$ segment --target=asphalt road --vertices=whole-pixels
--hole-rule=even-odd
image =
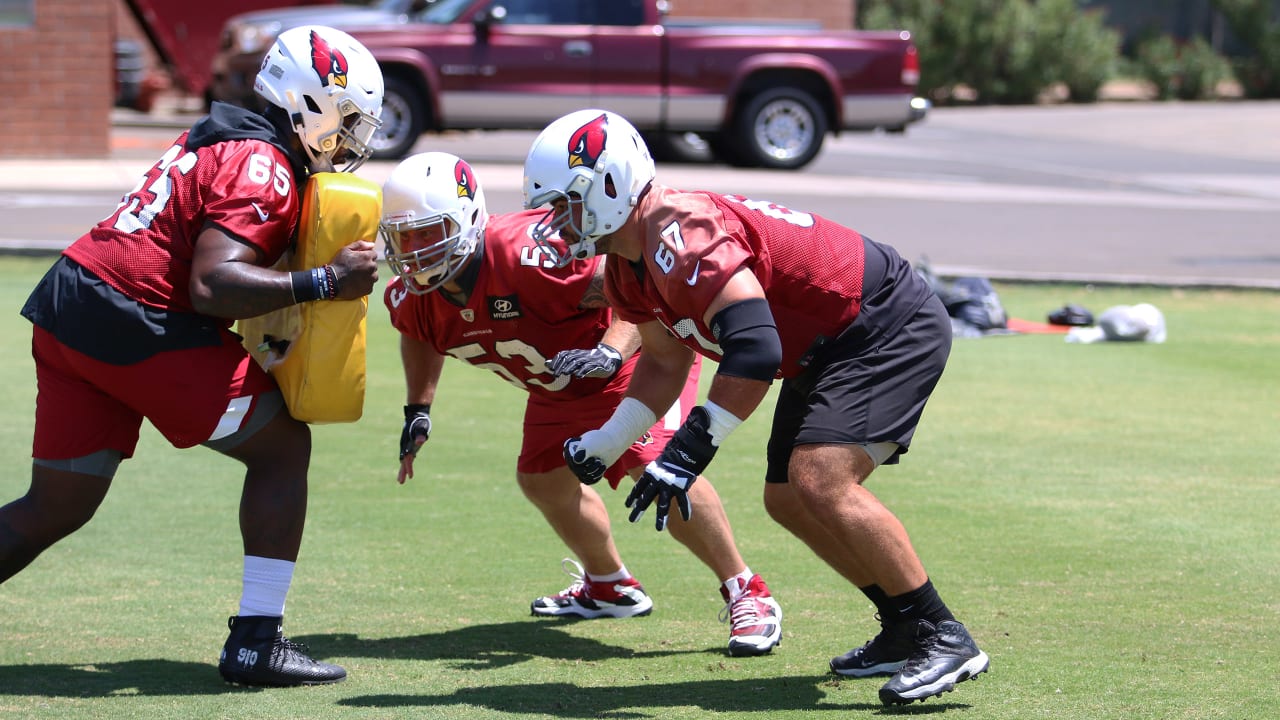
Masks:
[[[816,162],[799,172],[740,170],[717,165],[659,164],[659,181],[678,187],[736,193],[828,216],[898,248],[910,260],[927,257],[939,271],[1020,279],[1280,288],[1280,103],[1111,103],[1093,106],[938,109],[903,135],[849,134],[830,140]],[[0,248],[59,248],[107,214],[190,118],[118,117],[110,159],[88,160],[0,161],[0,206],[7,220],[0,230]],[[520,208],[521,163],[534,132],[477,132],[424,136],[415,149],[453,152],[471,161],[494,212]],[[381,182],[395,163],[374,161],[359,173]]]

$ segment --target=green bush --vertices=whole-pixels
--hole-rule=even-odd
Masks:
[[[1060,49],[1056,58],[1059,79],[1066,87],[1073,102],[1096,102],[1104,84],[1115,75],[1121,41],[1121,33],[1104,25],[1105,15],[1102,11],[1079,12],[1073,0],[1041,0],[1038,6],[1040,15],[1039,29],[1061,28],[1057,45],[1051,41],[1044,43],[1046,47]]]
[[[1246,96],[1252,98],[1280,98],[1280,20],[1272,15],[1272,0],[1213,0],[1214,6],[1222,13],[1233,33],[1251,49],[1251,54],[1235,61],[1235,74]]]
[[[1186,100],[1202,100],[1216,97],[1218,85],[1232,76],[1228,61],[1216,53],[1207,41],[1202,38],[1196,38],[1180,48],[1173,38],[1167,35],[1151,37],[1139,45],[1136,52],[1136,61],[1141,75],[1155,87],[1158,98],[1165,100],[1176,98]]]
[[[919,50],[920,76],[918,87],[919,94],[937,99],[947,92],[954,82],[951,78],[952,59],[941,53],[931,52],[925,53],[924,48],[936,48],[950,43],[936,37],[942,11],[941,3],[930,0],[900,0],[896,3],[883,0],[871,0],[858,5],[859,17],[858,26],[870,29],[904,29],[911,33],[913,41]]]
[[[1135,59],[1141,76],[1154,86],[1157,97],[1162,100],[1172,99],[1176,95],[1179,73],[1178,50],[1175,42],[1170,35],[1157,35],[1140,43],[1135,50]]]
[[[859,26],[869,28],[899,28],[911,31],[921,54],[920,92],[939,102],[951,101],[958,86],[970,88],[982,103],[1031,103],[1056,83],[1064,83],[1075,101],[1094,101],[1102,85],[1110,76],[1118,56],[1119,34],[1102,25],[1102,16],[1096,13],[1082,13],[1073,0],[953,0],[936,0],[869,0],[859,5]]]
[[[1184,100],[1203,100],[1217,97],[1219,84],[1224,81],[1230,79],[1232,74],[1229,62],[1217,53],[1205,39],[1197,37],[1183,47],[1179,56],[1180,74],[1177,96]]]

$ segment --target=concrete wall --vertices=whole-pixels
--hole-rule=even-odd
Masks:
[[[113,40],[116,0],[40,0],[34,3],[33,23],[22,26],[0,26],[0,55],[5,58],[9,91],[7,101],[0,104],[0,127],[5,138],[4,152],[7,156],[40,157],[105,156],[109,149],[109,125],[115,90],[115,77]]]

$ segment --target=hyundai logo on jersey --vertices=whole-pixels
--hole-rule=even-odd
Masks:
[[[492,320],[511,320],[521,317],[521,313],[519,305],[518,297],[513,295],[499,297],[489,296],[487,299],[490,316]]]

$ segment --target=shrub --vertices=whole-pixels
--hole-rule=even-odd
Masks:
[[[1205,39],[1197,37],[1182,48],[1179,57],[1179,67],[1180,71],[1177,95],[1180,99],[1189,100],[1211,99],[1217,96],[1217,89],[1220,83],[1231,78],[1232,73],[1229,62],[1217,53]]]
[[[1103,26],[1100,13],[1082,13],[1073,0],[927,0],[867,0],[859,5],[859,26],[870,28],[901,28],[911,32],[920,51],[921,65],[920,92],[940,102],[949,101],[957,85],[971,87],[980,103],[1031,103],[1056,82],[1065,84],[1075,101],[1093,101],[1112,71],[1119,48],[1119,34]]]
[[[1095,102],[1104,84],[1115,75],[1121,41],[1121,33],[1104,25],[1105,15],[1102,11],[1076,12],[1075,0],[1041,0],[1038,7],[1041,15],[1038,28],[1062,28],[1059,40],[1060,55],[1056,59],[1058,66],[1058,78],[1066,87],[1073,102]],[[1056,47],[1050,43],[1045,43],[1050,47]]]
[[[1280,21],[1272,15],[1272,0],[1213,0],[1213,4],[1223,15],[1232,32],[1251,49],[1251,55],[1235,60],[1235,74],[1248,98],[1271,98],[1280,97]]]
[[[1181,47],[1167,34],[1147,39],[1138,46],[1136,59],[1141,75],[1153,84],[1160,99],[1200,100],[1216,97],[1218,84],[1232,76],[1228,61],[1216,53],[1204,38],[1196,38]]]
[[[1178,52],[1176,44],[1170,35],[1157,35],[1139,43],[1135,53],[1137,66],[1142,77],[1151,83],[1154,87],[1158,98],[1164,100],[1172,99],[1176,94],[1179,73]]]

